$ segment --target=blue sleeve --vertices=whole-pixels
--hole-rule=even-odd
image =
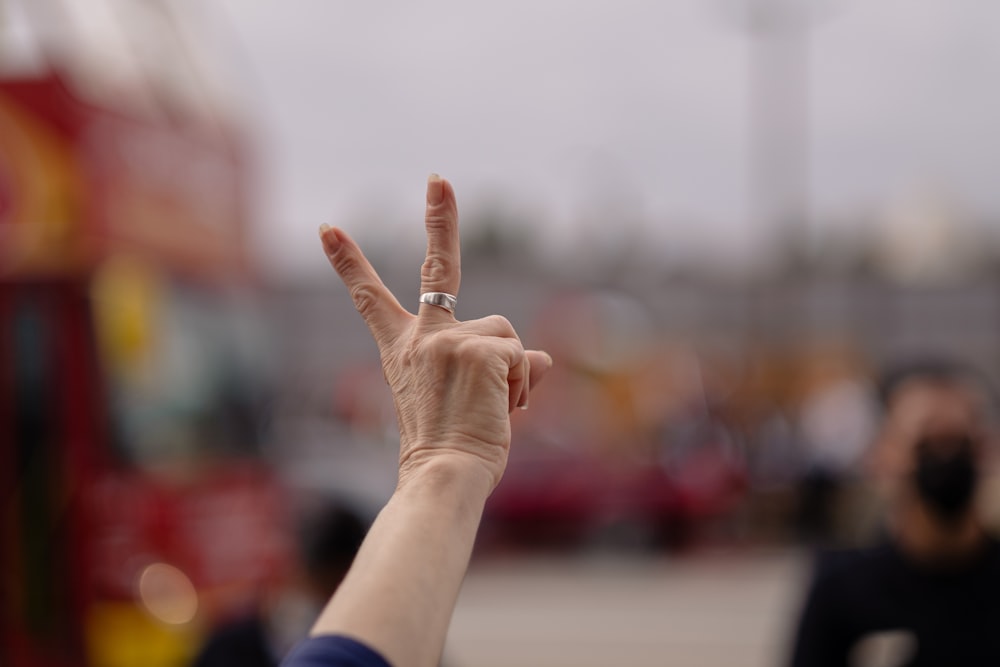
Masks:
[[[338,635],[329,635],[310,638],[299,644],[282,662],[282,667],[392,667],[389,663],[377,652],[356,640]]]

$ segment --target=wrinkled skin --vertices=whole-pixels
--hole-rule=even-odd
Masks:
[[[407,311],[387,288],[355,242],[342,230],[325,226],[319,231],[328,259],[349,290],[354,304],[372,333],[379,348],[384,374],[392,393],[401,432],[399,486],[403,486],[426,466],[444,464],[483,475],[491,489],[499,482],[505,467],[511,438],[510,414],[515,407],[527,407],[528,393],[553,363],[544,352],[525,350],[511,323],[497,315],[462,323],[441,307],[421,303],[417,316]],[[427,254],[421,270],[421,292],[459,293],[461,269],[457,206],[453,189],[447,181],[434,175],[428,179],[425,223],[428,237]]]

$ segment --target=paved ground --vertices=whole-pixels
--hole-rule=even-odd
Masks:
[[[469,573],[452,624],[445,656],[446,667],[645,667],[772,667],[781,663],[793,612],[798,604],[809,562],[802,554],[785,552],[735,556],[708,555],[678,559],[577,558],[569,559],[522,559],[476,563]]]

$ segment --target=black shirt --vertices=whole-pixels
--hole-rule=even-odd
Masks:
[[[793,667],[845,666],[857,645],[872,636],[893,632],[899,646],[900,666],[1000,667],[1000,542],[990,539],[980,556],[961,569],[935,570],[919,567],[908,561],[894,545],[888,542],[869,549],[832,552],[820,557],[800,620],[791,661]]]
[[[279,660],[271,654],[262,620],[255,616],[251,616],[223,626],[212,634],[193,663],[193,667],[277,667]]]

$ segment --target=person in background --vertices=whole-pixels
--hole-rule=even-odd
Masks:
[[[540,351],[525,350],[511,324],[499,315],[461,323],[454,316],[460,280],[460,261],[457,206],[451,184],[433,174],[427,181],[425,224],[428,238],[427,255],[422,267],[418,315],[408,312],[386,287],[354,241],[340,229],[321,226],[320,235],[328,259],[341,278],[379,347],[385,377],[393,395],[400,432],[399,472],[396,489],[367,534],[350,570],[312,628],[311,636],[284,660],[285,667],[382,667],[437,666],[487,497],[498,483],[506,465],[511,435],[510,414],[516,407],[527,408],[529,392],[552,365],[551,357]]]
[[[993,398],[985,380],[972,370],[947,360],[925,360],[895,369],[884,377],[880,389],[884,412],[880,432],[870,452],[870,466],[886,498],[885,537],[875,547],[836,551],[820,555],[799,621],[789,663],[794,667],[816,667],[854,665],[1000,665],[1000,545],[987,531],[976,493],[991,453],[991,417]]]
[[[327,503],[304,522],[301,538],[301,574],[268,594],[255,613],[222,626],[211,634],[194,662],[192,667],[277,667],[285,654],[306,635],[323,605],[343,579],[365,535],[367,526],[355,512],[338,503]]]
[[[872,441],[877,419],[877,409],[874,393],[868,383],[863,381],[861,372],[856,372],[841,359],[826,362],[826,376],[806,396],[799,410],[798,429],[803,451],[803,470],[800,485],[797,525],[799,536],[812,544],[830,544],[840,542],[845,538],[844,521],[848,500],[866,450]]]

